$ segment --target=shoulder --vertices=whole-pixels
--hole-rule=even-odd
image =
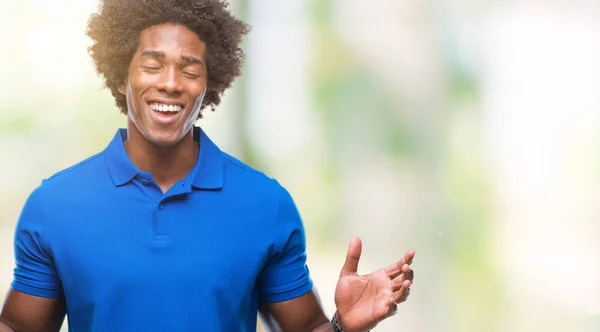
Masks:
[[[40,185],[33,192],[38,196],[55,195],[74,187],[79,188],[88,185],[91,180],[98,179],[99,172],[106,172],[106,168],[102,154],[103,153],[98,153],[62,170],[59,171],[44,179]]]
[[[236,175],[246,176],[251,177],[261,177],[265,178],[270,179],[267,175],[243,162],[240,160],[225,152],[221,151],[221,154],[224,161],[224,166],[226,170]]]
[[[71,178],[87,174],[91,170],[97,170],[97,166],[103,166],[105,165],[102,157],[102,153],[98,153],[94,155],[87,158],[52,175],[46,180],[50,181],[54,181],[67,180]]]
[[[95,164],[99,158],[99,153],[58,172],[43,180],[32,191],[27,198],[21,212],[20,224],[27,223],[40,220],[43,217],[48,218],[65,207],[65,203],[71,202],[81,196],[74,193],[76,188],[85,187],[84,177],[89,178],[83,174],[89,172],[89,168],[97,167]]]
[[[225,184],[230,189],[234,188],[239,192],[275,205],[275,207],[283,201],[291,201],[292,199],[289,192],[277,179],[266,174],[264,172],[252,167],[236,158],[224,152],[222,152],[224,162]]]
[[[232,179],[231,183],[244,184],[249,185],[261,191],[265,190],[268,191],[277,191],[282,187],[277,180],[269,176],[263,172],[254,168],[234,157],[224,152],[221,151],[224,162],[225,179],[229,178]]]

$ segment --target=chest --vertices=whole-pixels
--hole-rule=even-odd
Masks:
[[[226,205],[211,205],[209,201],[187,201],[186,196],[176,199],[151,201],[147,200],[132,201],[125,205],[118,204],[71,207],[76,213],[65,213],[53,233],[53,237],[60,240],[53,243],[55,263],[66,295],[74,294],[86,301],[99,301],[105,297],[122,298],[126,295],[135,296],[147,292],[159,292],[180,293],[184,296],[205,298],[221,294],[242,301],[252,294],[257,277],[269,258],[272,236],[268,216],[251,212],[251,207],[238,204]]]

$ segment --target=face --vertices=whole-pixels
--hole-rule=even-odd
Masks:
[[[200,112],[207,86],[206,51],[206,45],[194,32],[180,25],[168,24],[162,24],[145,29],[141,32],[139,46],[130,63],[128,78],[118,90],[126,95],[129,121],[129,130],[137,130],[150,143],[157,146],[172,146],[178,143],[185,135],[189,133]]]

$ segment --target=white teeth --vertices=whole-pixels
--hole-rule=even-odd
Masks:
[[[179,105],[170,105],[158,103],[152,103],[151,105],[150,103],[150,108],[155,111],[166,112],[180,112],[183,108]]]

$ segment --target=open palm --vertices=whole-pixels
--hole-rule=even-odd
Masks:
[[[367,275],[358,275],[357,270],[362,248],[361,240],[355,237],[350,244],[345,263],[341,271],[335,294],[335,303],[341,324],[346,332],[361,331],[366,331],[374,327],[382,320],[395,314],[397,309],[397,304],[405,301],[409,294],[414,274],[410,266],[415,253],[410,249],[401,260],[385,268]]]

